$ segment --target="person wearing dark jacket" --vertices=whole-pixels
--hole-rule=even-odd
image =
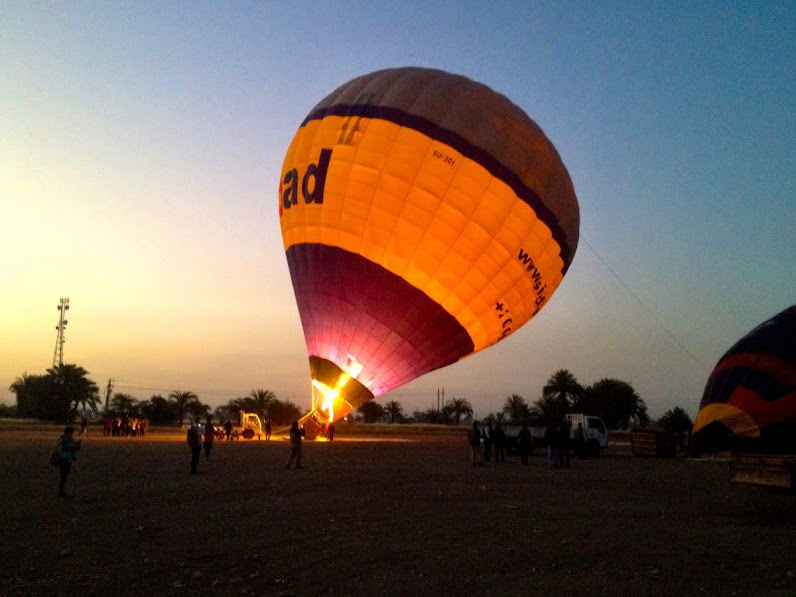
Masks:
[[[481,450],[481,435],[478,427],[478,423],[474,421],[471,428],[468,433],[468,445],[470,446],[471,454],[471,460],[472,466],[483,466],[483,456]]]
[[[64,431],[63,435],[59,438],[57,446],[58,458],[58,466],[60,470],[60,477],[58,497],[69,497],[65,492],[65,485],[71,469],[72,463],[76,458],[76,453],[80,448],[81,442],[73,439],[74,428],[71,426],[67,426]]]
[[[522,465],[527,466],[528,464],[528,457],[532,449],[533,441],[529,430],[527,424],[523,424],[518,436],[518,450],[520,454]]]
[[[545,432],[545,442],[547,443],[548,457],[548,463],[550,468],[558,468],[558,435],[556,426],[552,423],[547,425]]]
[[[560,424],[558,430],[558,443],[559,445],[558,458],[559,467],[570,468],[570,427],[567,421],[563,420]]]
[[[215,429],[212,423],[212,417],[208,415],[205,427],[204,447],[206,458],[210,458],[210,453],[212,449],[215,435]]]
[[[505,463],[505,434],[500,423],[498,421],[492,433],[492,440],[494,452],[494,463],[496,466],[500,463]]]
[[[197,469],[202,447],[202,437],[197,423],[193,422],[189,428],[186,436],[187,442],[191,449],[191,474],[197,474]]]
[[[286,468],[290,469],[294,459],[296,463],[296,469],[302,469],[302,439],[305,435],[305,431],[303,428],[299,428],[298,421],[294,421],[291,426],[289,433],[291,446],[291,454],[287,464]]]
[[[490,421],[487,421],[483,427],[482,434],[484,445],[484,459],[487,463],[491,460],[492,444],[492,425]]]

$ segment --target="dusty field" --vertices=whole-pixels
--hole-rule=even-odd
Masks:
[[[402,435],[391,441],[357,440],[306,444],[304,471],[284,470],[289,450],[286,441],[218,443],[209,461],[202,456],[199,475],[190,477],[188,448],[177,435],[155,434],[146,440],[88,437],[67,488],[75,496],[67,501],[56,499],[57,471],[46,464],[58,431],[0,431],[0,504],[0,595],[104,594],[117,595],[347,595],[352,594],[449,595],[646,595],[651,594],[796,595],[796,498],[749,487],[731,487],[725,462],[648,460],[615,453],[597,461],[574,461],[571,470],[549,470],[540,454],[524,469],[515,456],[501,467],[471,468],[464,440],[456,436]]]

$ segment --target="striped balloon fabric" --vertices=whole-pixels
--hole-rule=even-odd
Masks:
[[[316,402],[325,403],[326,420],[338,419],[358,406],[429,371],[446,366],[507,337],[533,317],[550,299],[571,263],[578,244],[579,208],[570,177],[552,143],[526,114],[505,97],[464,77],[424,68],[397,68],[370,73],[344,84],[319,103],[304,120],[289,147],[281,173],[279,209],[284,245],[305,335]]]
[[[709,377],[694,427],[694,434],[701,448],[715,451],[733,449],[745,451],[779,453],[796,451],[796,304],[760,325],[740,340],[722,357]]]

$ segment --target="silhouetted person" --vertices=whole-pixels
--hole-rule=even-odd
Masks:
[[[206,421],[204,442],[204,446],[206,458],[209,458],[213,445],[215,434],[215,429],[212,423],[212,417],[208,416]]]
[[[470,448],[472,466],[483,466],[483,458],[481,450],[481,434],[478,427],[478,423],[474,421],[472,424],[472,428],[468,431],[468,444]]]
[[[270,440],[272,429],[272,425],[270,416],[266,418],[265,428],[266,440]]]
[[[567,421],[563,420],[559,425],[558,432],[558,442],[559,446],[558,455],[558,462],[560,467],[570,468],[570,427]]]
[[[494,464],[505,463],[505,434],[500,423],[498,422],[495,428],[492,432],[492,441],[494,449]]]
[[[548,461],[550,468],[557,468],[558,464],[558,435],[556,426],[551,422],[545,429],[545,442],[547,443],[548,457]]]
[[[291,465],[295,459],[297,469],[302,469],[302,439],[305,435],[305,431],[303,428],[299,428],[298,422],[294,421],[291,426],[289,433],[291,448],[291,453],[286,468],[290,469]]]
[[[576,449],[580,458],[584,460],[587,459],[587,454],[585,436],[582,423],[578,423],[576,431],[574,440]]]
[[[521,459],[521,464],[527,466],[528,464],[528,457],[532,449],[532,439],[531,434],[526,424],[523,424],[518,436],[518,449]]]
[[[233,425],[229,419],[228,420],[224,426],[226,436],[226,440],[229,441],[231,440],[232,431],[233,429]]]
[[[74,428],[71,426],[67,426],[58,441],[58,464],[60,471],[60,477],[58,497],[68,497],[65,491],[65,485],[71,469],[72,463],[76,458],[76,453],[80,448],[81,442],[73,439]]]
[[[330,422],[327,428],[327,437],[328,441],[334,441],[335,428],[334,423]]]
[[[196,474],[202,446],[202,439],[198,424],[194,421],[189,428],[186,436],[187,442],[191,450],[191,474]]]
[[[484,459],[487,463],[491,460],[492,442],[492,425],[489,420],[483,427],[482,435],[484,442]]]

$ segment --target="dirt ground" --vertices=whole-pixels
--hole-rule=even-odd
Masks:
[[[727,462],[637,459],[619,444],[598,460],[573,460],[570,470],[550,470],[539,451],[524,468],[514,456],[498,467],[471,467],[464,435],[403,434],[391,438],[343,437],[332,443],[307,442],[304,449],[306,470],[284,470],[289,451],[287,441],[217,443],[209,461],[203,455],[198,476],[189,475],[189,449],[179,434],[154,434],[144,439],[104,438],[89,434],[69,482],[70,500],[57,500],[57,471],[46,462],[59,433],[55,430],[0,430],[0,531],[0,595],[102,594],[119,595],[465,595],[657,595],[661,594],[796,595],[796,498],[756,488],[730,485]]]

